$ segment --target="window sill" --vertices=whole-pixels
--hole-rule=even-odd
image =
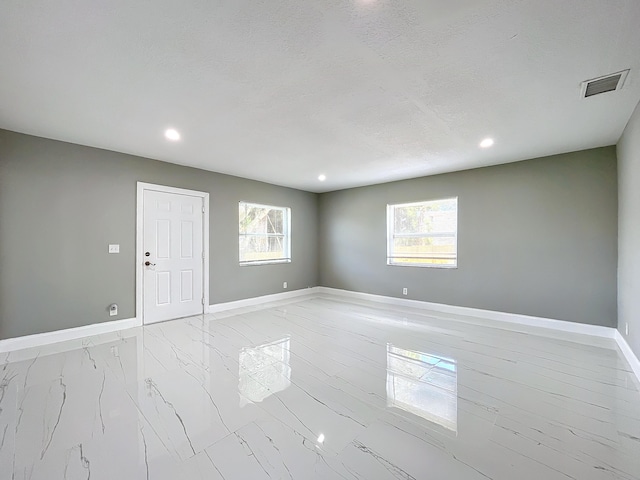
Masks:
[[[459,265],[431,265],[425,264],[403,263],[393,263],[387,262],[387,266],[400,267],[415,267],[422,268],[445,269],[457,269]]]
[[[286,264],[291,263],[291,259],[285,259],[281,260],[267,260],[263,261],[243,262],[239,262],[239,265],[243,267],[248,266],[260,266],[265,265],[282,264]]]

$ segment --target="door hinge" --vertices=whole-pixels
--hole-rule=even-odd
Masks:
[[[202,209],[202,213],[205,213],[205,208],[203,205]]]
[[[204,307],[205,302],[204,298],[202,298],[201,301],[201,302]]]

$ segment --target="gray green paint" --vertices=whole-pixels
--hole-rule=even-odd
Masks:
[[[616,326],[617,199],[616,154],[614,146],[516,163],[333,192],[320,196],[320,284],[324,286],[382,295],[607,326]],[[446,269],[391,266],[386,265],[386,204],[445,198],[457,196],[459,204],[458,269]],[[408,288],[408,297],[401,295],[403,286]]]
[[[637,357],[640,358],[640,103],[629,122],[617,147],[618,161],[619,203],[619,225],[618,236],[619,246],[618,269],[618,306],[619,316],[618,329],[625,338]],[[626,323],[629,327],[629,335],[626,337]]]
[[[319,195],[119,153],[39,138],[0,130],[0,339],[91,324],[135,316],[135,239],[136,181],[210,192],[210,304],[281,292],[284,280],[292,290],[320,285],[377,294],[401,297],[402,286],[410,288],[407,298],[609,326],[616,326],[617,200],[616,148],[610,147],[510,164],[335,192]],[[459,268],[435,269],[386,266],[386,204],[447,197],[459,197]],[[245,267],[238,266],[237,205],[240,200],[292,207],[292,264]],[[120,307],[119,316],[109,318],[106,307],[115,301]],[[120,255],[108,255],[107,244],[120,243]]]
[[[311,193],[118,153],[39,138],[0,130],[0,339],[79,326],[135,316],[135,261],[136,183],[140,181],[208,192],[210,196],[210,304],[282,292],[282,282],[287,281],[290,290],[317,286],[317,195]],[[290,206],[292,210],[292,263],[241,268],[238,263],[238,204],[240,200],[276,205]],[[115,301],[119,306],[119,316],[108,317],[107,306]],[[108,255],[108,243],[120,243],[120,255]]]

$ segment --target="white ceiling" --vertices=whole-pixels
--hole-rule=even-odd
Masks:
[[[640,96],[640,2],[636,0],[206,0],[185,1],[149,0],[4,0],[0,15],[0,128],[124,152],[317,192],[509,162],[616,143]],[[580,100],[580,81],[629,68],[631,72],[622,91]],[[162,137],[167,126],[179,129],[183,139],[172,144]],[[495,138],[494,148],[479,150],[478,143],[487,136]],[[323,172],[328,180],[322,184],[316,177]]]

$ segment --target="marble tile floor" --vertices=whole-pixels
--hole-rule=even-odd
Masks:
[[[640,391],[630,368],[609,339],[597,339],[584,344],[567,335],[564,339],[477,325],[447,315],[320,296],[291,303],[279,303],[167,322],[50,346],[0,354],[0,479],[184,480],[215,479],[457,479],[554,480],[640,479]]]

